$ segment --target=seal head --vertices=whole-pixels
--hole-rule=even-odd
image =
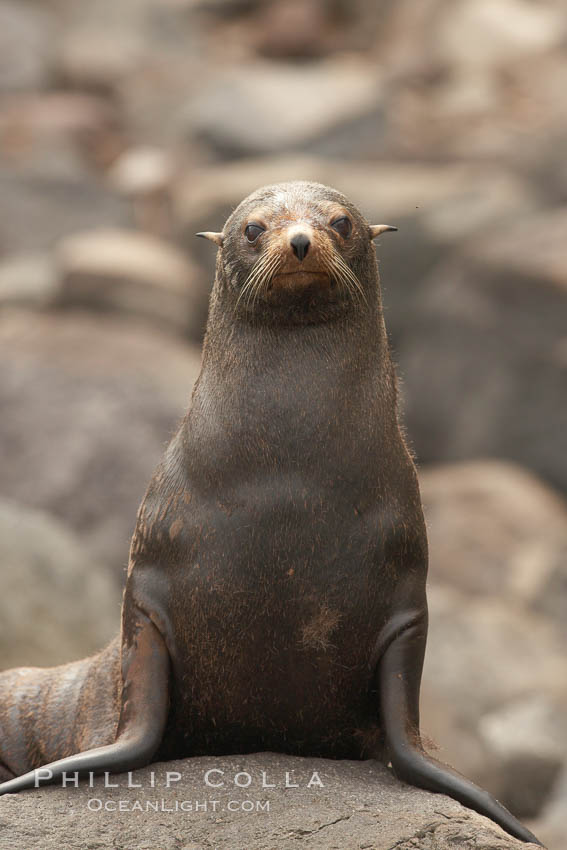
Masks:
[[[217,277],[227,290],[236,294],[234,305],[240,315],[256,316],[265,312],[265,308],[298,308],[322,319],[377,298],[377,268],[370,240],[384,231],[397,229],[387,225],[370,226],[354,205],[340,192],[318,183],[298,181],[266,186],[256,191],[242,202],[229,218],[222,233],[199,233],[220,246]]]

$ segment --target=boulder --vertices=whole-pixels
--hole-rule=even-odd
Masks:
[[[128,788],[128,775],[109,778],[115,787],[105,788],[103,779],[94,779],[92,786],[46,788],[0,798],[0,849],[24,847],[28,850],[53,850],[64,847],[74,850],[91,850],[111,846],[117,850],[199,850],[209,846],[224,850],[244,847],[248,850],[293,850],[303,844],[315,850],[336,850],[347,847],[380,850],[430,848],[437,850],[523,850],[533,846],[515,840],[490,821],[447,797],[419,790],[398,782],[387,768],[375,762],[333,761],[263,753],[251,755],[195,758],[152,765],[131,775]]]
[[[56,263],[60,277],[60,303],[144,317],[157,324],[188,334],[203,320],[198,279],[202,272],[173,246],[155,236],[137,231],[106,228],[73,234],[60,242],[56,251]]]
[[[421,468],[420,485],[428,527],[430,554],[430,582],[454,587],[472,596],[498,597],[509,604],[519,604],[541,611],[546,603],[553,607],[549,589],[557,581],[559,570],[567,586],[567,565],[563,557],[567,547],[567,502],[528,472],[517,466],[499,461],[473,461]],[[556,625],[563,626],[565,609],[562,614],[557,610]]]
[[[458,0],[447,7],[438,27],[433,45],[439,57],[453,67],[462,65],[471,66],[477,71],[505,66],[518,60],[527,61],[536,54],[548,51],[561,44],[566,34],[565,20],[560,8],[551,3],[532,4],[527,0]],[[463,32],[467,32],[467,38],[463,39]]]
[[[0,155],[8,165],[20,172],[46,177],[72,180],[84,178],[87,172],[86,165],[106,165],[124,148],[119,110],[105,99],[83,93],[64,91],[46,91],[14,95],[3,99],[0,117]]]
[[[519,815],[539,813],[550,796],[560,761],[564,760],[567,749],[567,733],[562,718],[567,712],[564,642],[557,627],[526,609],[497,598],[480,597],[432,583],[429,588],[430,627],[422,687],[422,727],[438,746],[438,756],[486,787]],[[561,747],[553,752],[548,745],[541,750],[536,742],[553,734],[542,729],[534,739],[533,747],[518,736],[511,749],[508,740],[500,739],[495,731],[503,728],[498,718],[510,716],[538,730],[538,712],[525,710],[539,694],[550,718],[546,725],[561,742]],[[518,769],[519,765],[523,766],[521,778]],[[503,758],[505,745],[508,755]]]
[[[105,314],[98,317],[76,312],[53,314],[6,311],[0,321],[0,360],[2,364],[0,436],[1,459],[0,495],[25,505],[47,511],[71,526],[102,561],[111,565],[119,581],[127,561],[129,542],[139,503],[165,445],[188,404],[192,386],[200,367],[200,351],[145,324],[120,320]]]
[[[0,261],[0,308],[21,306],[30,309],[43,309],[50,306],[56,301],[59,290],[58,277],[52,257],[47,253],[31,253],[26,254],[7,256]]]
[[[350,30],[357,16],[345,14],[345,10],[340,3],[334,3],[327,0],[284,0],[276,4],[264,4],[255,26],[252,27],[252,44],[260,54],[273,59],[305,60],[324,56],[339,49],[346,49],[352,39]]]
[[[56,23],[53,16],[45,9],[35,4],[19,2],[21,0],[1,0],[0,5],[0,92],[24,90],[44,86],[49,78],[53,36]]]
[[[508,807],[524,818],[533,818],[540,814],[552,796],[557,780],[567,759],[567,724],[566,720],[567,692],[566,687],[561,699],[553,700],[541,693],[522,698],[482,717],[479,726],[480,735],[496,758],[491,771],[491,778],[498,799],[505,800]]]
[[[546,846],[555,850],[567,850],[567,837],[565,826],[567,819],[567,767],[565,767],[555,787],[552,798],[542,815],[536,822],[535,827],[537,836]]]
[[[175,167],[171,155],[163,148],[148,146],[139,146],[126,149],[114,162],[108,174],[110,180],[117,190],[130,197],[137,198],[162,194],[170,189],[175,176]]]
[[[273,154],[282,150],[309,151],[329,156],[348,153],[350,158],[372,154],[379,148],[385,131],[385,125],[379,81],[366,64],[353,60],[339,62],[328,60],[320,63],[301,66],[284,63],[255,62],[249,65],[242,64],[217,73],[208,80],[206,91],[191,99],[179,119],[189,140],[194,138],[205,144],[221,159]],[[253,79],[253,97],[249,96]]]
[[[0,168],[0,252],[15,254],[30,252],[41,252],[51,249],[56,241],[70,233],[99,226],[102,221],[107,226],[126,226],[132,222],[133,217],[130,202],[118,197],[86,172],[82,165],[77,173],[80,164],[73,153],[72,177],[67,164],[62,164],[63,176],[58,168],[52,169],[48,162],[42,161],[38,171],[25,169],[21,171]]]
[[[422,463],[479,457],[498,457],[518,462],[562,490],[567,490],[567,457],[564,450],[564,435],[567,431],[567,410],[563,401],[567,366],[564,317],[567,310],[567,291],[564,279],[566,211],[562,209],[521,218],[517,223],[502,226],[463,247],[454,257],[436,268],[424,280],[414,306],[413,322],[395,340],[398,360],[404,380],[405,420],[416,451]]]
[[[101,649],[119,630],[120,594],[115,578],[106,567],[95,559],[83,541],[60,521],[43,512],[0,499],[0,561],[2,573],[2,592],[0,596],[0,669],[21,666],[53,666],[77,659]]]

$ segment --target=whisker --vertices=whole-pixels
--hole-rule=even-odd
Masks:
[[[333,254],[331,258],[332,265],[337,274],[339,281],[352,295],[357,297],[367,305],[368,304],[366,295],[357,277],[339,254]]]
[[[272,256],[271,261],[267,263],[261,280],[255,288],[253,303],[254,305],[262,292],[266,293],[275,273],[280,264],[280,258],[277,254]]]
[[[280,263],[280,257],[277,255],[263,254],[255,265],[245,282],[239,294],[236,307],[244,299],[247,310],[254,304],[260,293],[268,287],[277,267]]]
[[[246,280],[239,294],[237,301],[237,306],[240,301],[249,290],[254,287],[255,281],[262,273],[269,259],[268,255],[262,255],[253,268]]]

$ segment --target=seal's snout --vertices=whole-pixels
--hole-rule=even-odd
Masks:
[[[310,238],[304,233],[297,233],[290,239],[290,244],[296,257],[301,263],[303,261],[309,250],[311,243]]]

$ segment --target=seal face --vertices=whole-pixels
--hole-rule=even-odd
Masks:
[[[488,816],[525,842],[537,839],[491,796],[425,752],[419,734],[419,693],[427,630],[427,541],[415,469],[398,424],[396,386],[382,314],[378,272],[372,238],[393,227],[369,224],[341,193],[319,184],[300,182],[264,187],[241,203],[220,233],[202,233],[219,248],[201,371],[188,411],[153,477],[139,511],[131,546],[120,637],[98,656],[50,671],[11,671],[0,676],[0,762],[1,794],[60,779],[64,774],[131,770],[154,759],[269,749],[296,754],[388,759],[399,779],[450,795]]]
[[[222,234],[205,234],[222,246],[222,265],[226,286],[237,294],[236,309],[255,317],[270,315],[262,306],[267,305],[273,311],[281,307],[288,319],[309,314],[313,321],[323,321],[353,307],[353,301],[365,302],[370,294],[376,295],[376,276],[367,274],[373,235],[369,226],[360,213],[341,193],[320,184],[305,182],[266,186],[245,199],[229,218]]]

